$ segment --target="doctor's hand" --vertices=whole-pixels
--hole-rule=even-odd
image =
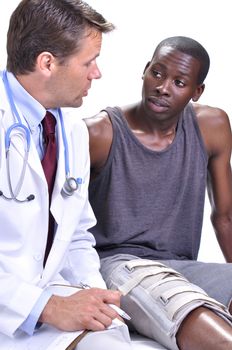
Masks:
[[[117,312],[107,304],[114,304],[118,306],[120,305],[120,299],[121,293],[117,291],[106,290],[97,288],[92,288],[90,289],[85,289],[77,292],[69,296],[58,296],[54,295],[50,298],[41,315],[39,320],[40,322],[49,324],[61,330],[66,331],[87,330],[98,331],[103,330],[110,326],[114,318],[118,318]]]

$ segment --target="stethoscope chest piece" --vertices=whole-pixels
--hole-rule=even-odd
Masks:
[[[73,194],[78,188],[78,184],[77,180],[73,177],[70,177],[66,178],[66,180],[62,189],[62,193],[69,196],[73,195]]]

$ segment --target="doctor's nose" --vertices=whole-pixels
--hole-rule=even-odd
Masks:
[[[97,64],[95,63],[89,75],[89,79],[91,80],[96,79],[100,79],[102,76],[100,69],[99,69]]]

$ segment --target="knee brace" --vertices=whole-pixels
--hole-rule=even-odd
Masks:
[[[190,311],[200,306],[204,306],[212,310],[229,322],[231,322],[232,318],[226,306],[209,297],[204,290],[197,286],[192,284],[179,273],[159,262],[143,259],[136,259],[123,263],[123,268],[126,273],[127,277],[123,282],[118,284],[117,288],[121,291],[123,295],[127,295],[140,300],[140,295],[143,289],[149,297],[143,306],[143,301],[139,300],[140,303],[144,309],[149,308],[147,304],[149,300],[153,300],[156,304],[161,312],[165,314],[168,320],[175,324],[170,335],[174,335],[177,331],[180,324]],[[138,288],[142,288],[140,292]]]

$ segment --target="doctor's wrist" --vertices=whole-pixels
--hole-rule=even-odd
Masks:
[[[43,310],[40,315],[38,322],[41,323],[53,324],[55,315],[56,313],[56,309],[57,309],[60,302],[61,297],[60,296],[52,295],[49,299]]]

